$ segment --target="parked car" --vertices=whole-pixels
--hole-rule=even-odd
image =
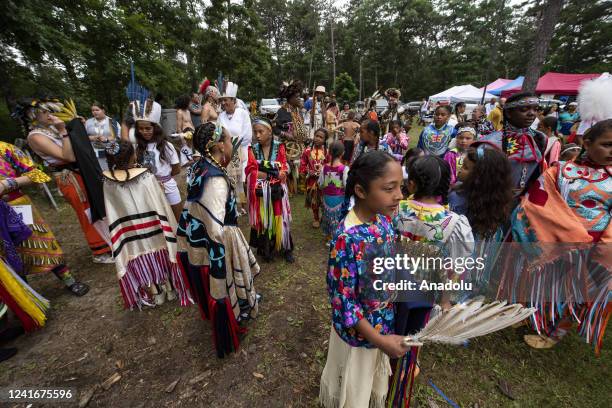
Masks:
[[[263,99],[260,101],[259,108],[259,112],[261,116],[274,115],[279,110],[281,106],[279,100],[275,98],[271,98],[269,99]]]
[[[387,100],[383,98],[384,99],[380,99],[376,100],[376,109],[375,107],[376,112],[380,115],[384,110],[388,109],[389,105]]]
[[[544,108],[544,109],[548,107],[554,105],[552,104],[557,104],[558,107],[560,107],[565,104],[563,101],[556,99],[545,99],[541,98],[540,97],[539,102],[540,107]]]
[[[414,102],[409,102],[405,104],[404,103],[404,108],[407,112],[409,114],[413,115],[417,115],[420,111],[421,107],[423,103],[420,101],[412,101]]]

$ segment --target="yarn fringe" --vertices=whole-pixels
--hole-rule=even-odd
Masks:
[[[25,331],[32,331],[44,326],[46,322],[46,313],[50,306],[50,302],[39,294],[32,288],[6,263],[0,261],[0,298],[15,314],[21,321]]]
[[[125,308],[131,310],[136,306],[140,309],[144,301],[143,290],[155,284],[160,285],[166,283],[170,280],[179,297],[181,306],[187,306],[194,303],[183,279],[182,275],[176,262],[171,261],[167,249],[163,249],[157,251],[140,255],[128,262],[126,269],[126,273],[120,279],[120,286],[122,295],[124,300]]]

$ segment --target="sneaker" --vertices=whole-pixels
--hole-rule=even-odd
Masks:
[[[102,255],[94,255],[93,258],[93,262],[99,264],[112,264],[115,262],[113,258],[110,254],[104,254]]]
[[[175,291],[174,290],[170,290],[165,292],[166,293],[166,297],[168,301],[173,301],[177,299],[177,295]]]
[[[318,221],[314,221],[312,222],[312,226],[314,229],[318,229],[320,226],[320,222]]]
[[[158,306],[160,306],[164,304],[165,302],[166,296],[164,292],[161,292],[161,293],[154,295],[154,303]]]

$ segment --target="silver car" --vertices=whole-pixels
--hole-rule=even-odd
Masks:
[[[275,98],[271,98],[269,99],[262,99],[260,102],[259,107],[259,111],[260,115],[264,116],[269,115],[274,115],[279,110],[281,106],[279,100]]]

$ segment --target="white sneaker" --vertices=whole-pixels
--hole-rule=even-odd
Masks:
[[[165,302],[165,294],[166,293],[162,292],[154,296],[154,301],[157,306],[160,306],[164,304]]]
[[[105,254],[101,255],[94,255],[93,258],[93,263],[102,264],[111,264],[115,263],[115,262],[112,256],[108,254]]]
[[[174,290],[170,290],[165,292],[168,301],[173,301],[177,299],[177,295],[175,291]]]

